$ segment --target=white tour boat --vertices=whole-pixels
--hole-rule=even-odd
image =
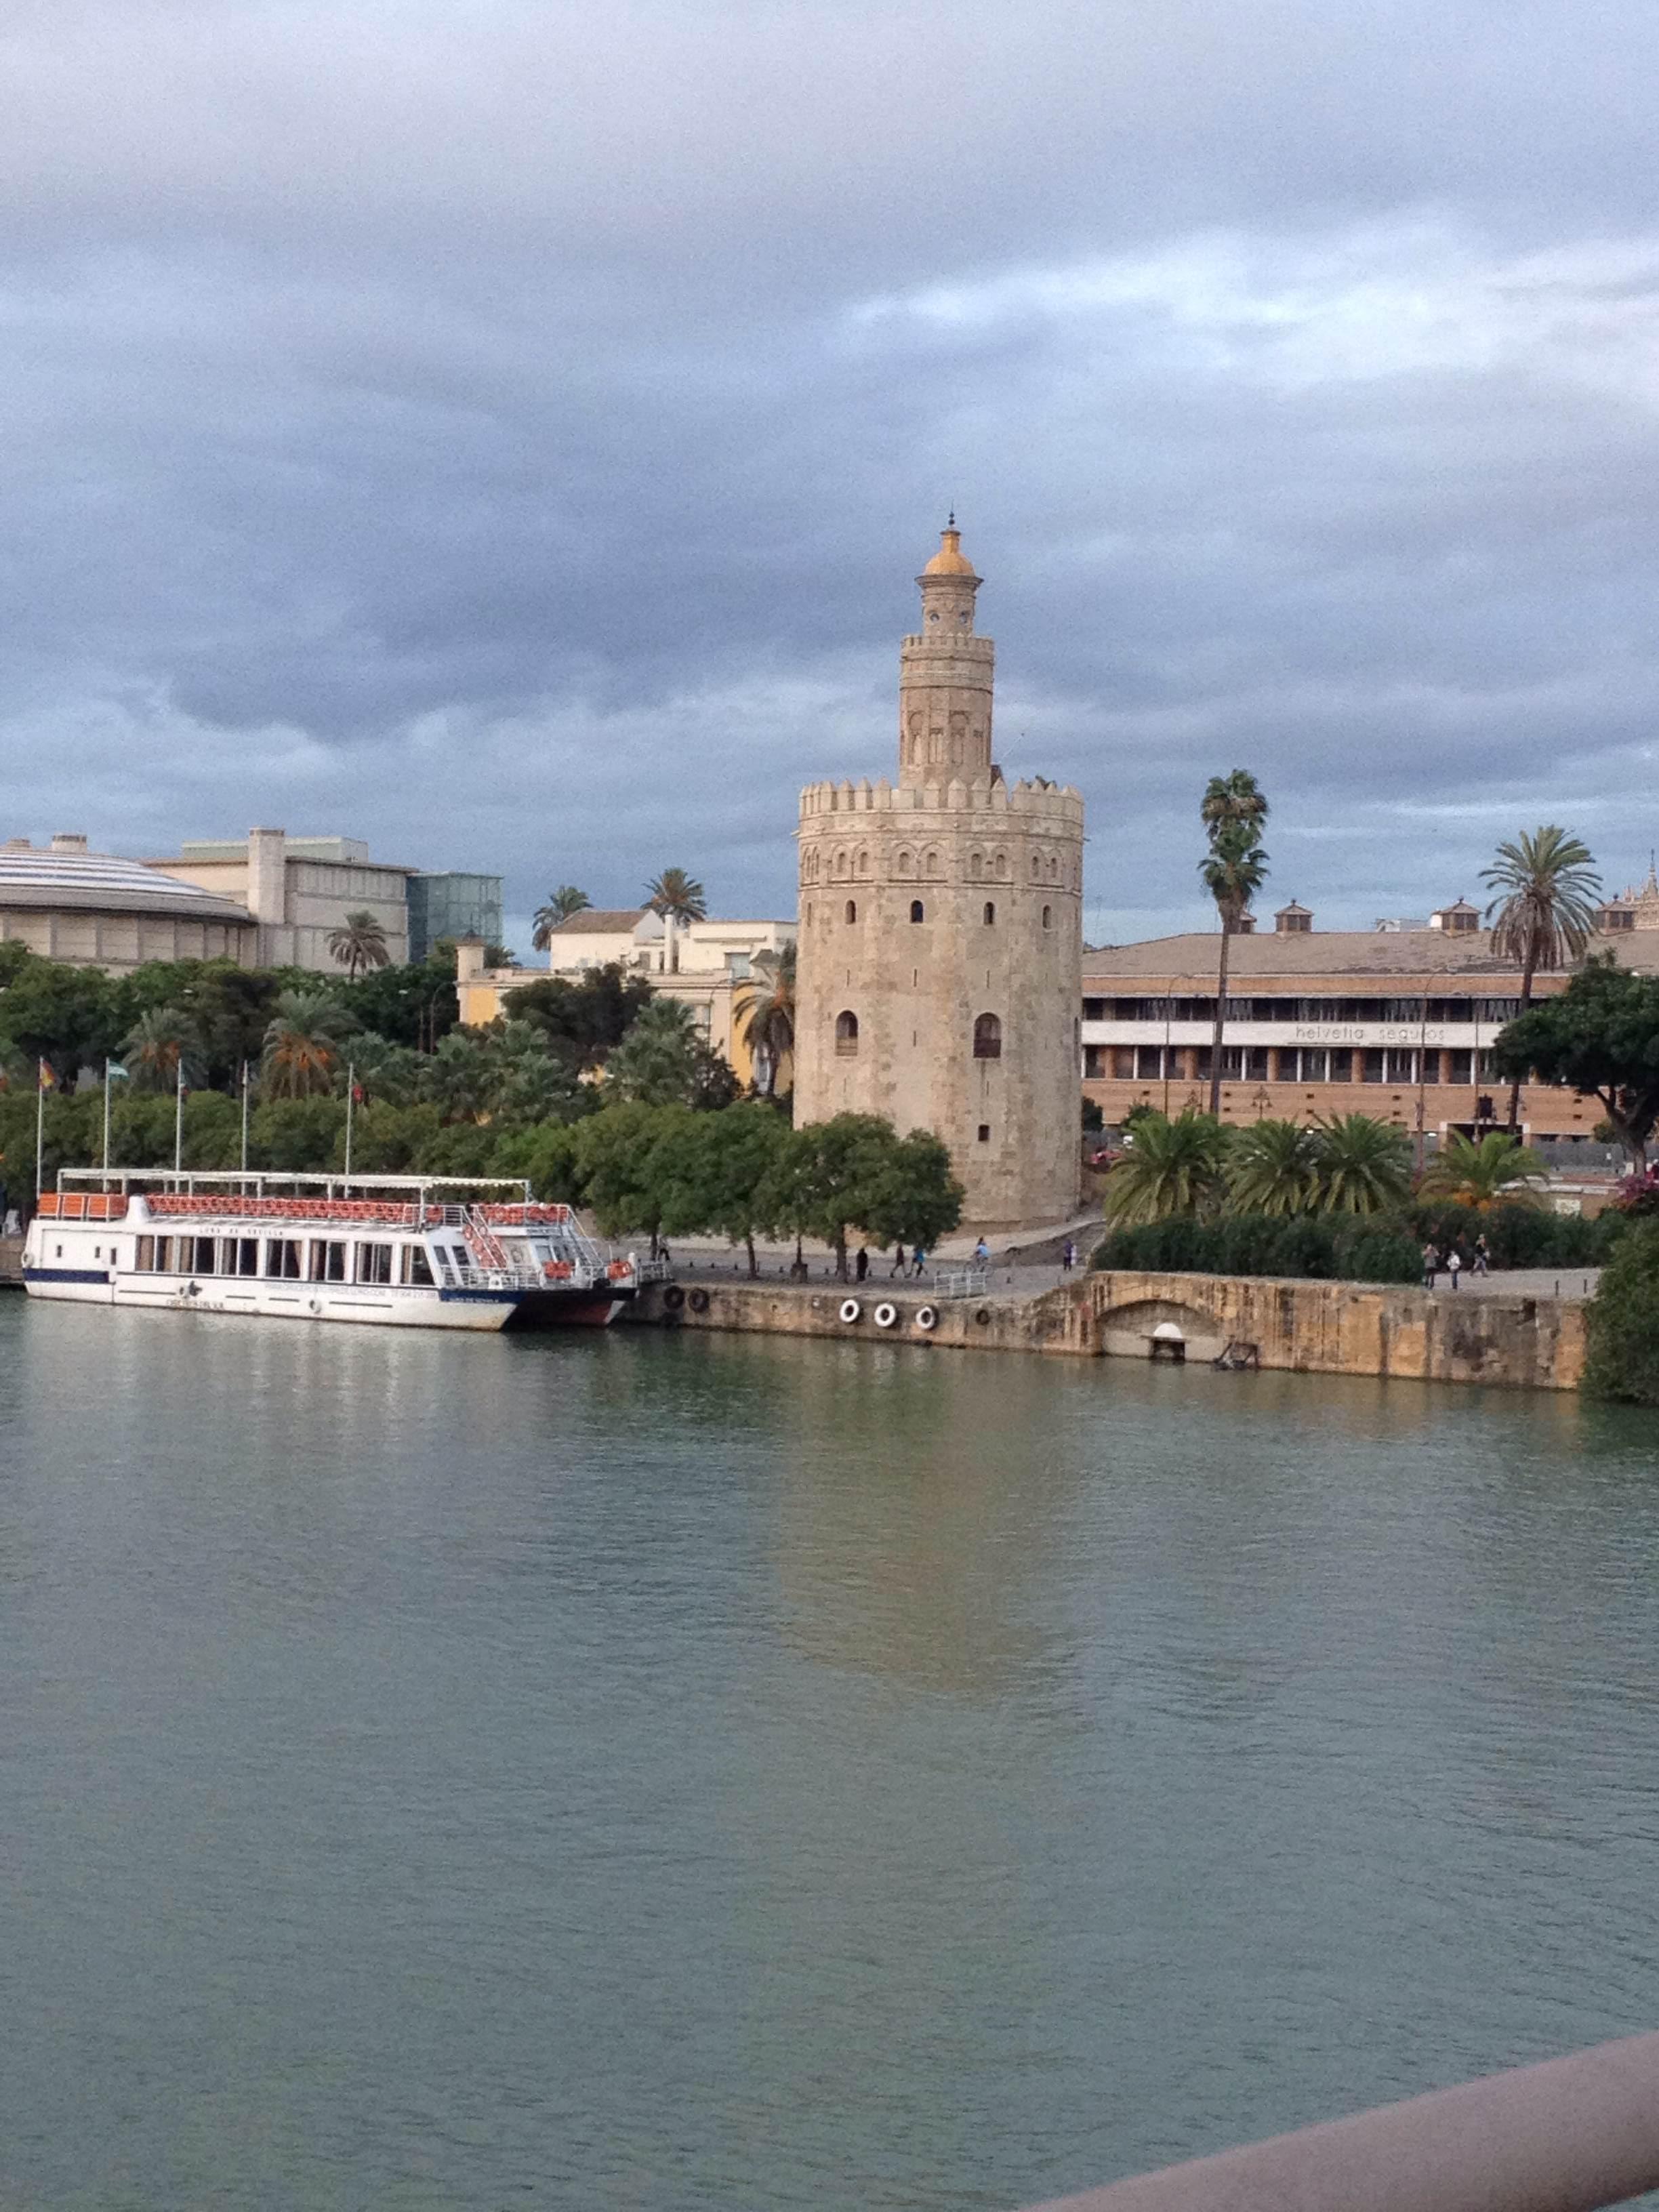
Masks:
[[[127,1307],[493,1331],[511,1326],[605,1325],[655,1267],[613,1255],[582,1232],[569,1206],[533,1203],[528,1183],[398,1176],[63,1170],[56,1192],[44,1194],[23,1243],[24,1287],[36,1297]]]

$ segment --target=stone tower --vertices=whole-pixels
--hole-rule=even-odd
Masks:
[[[794,1108],[801,1125],[849,1110],[884,1115],[902,1132],[927,1127],[945,1140],[967,1194],[964,1220],[988,1226],[1060,1220],[1076,1209],[1079,1169],[1082,798],[1040,778],[1009,787],[992,756],[994,643],[973,630],[980,582],[952,526],[921,576],[921,626],[901,647],[898,782],[817,783],[802,792],[799,816],[799,903]]]

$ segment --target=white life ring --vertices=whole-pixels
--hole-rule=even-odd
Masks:
[[[930,1305],[925,1305],[917,1310],[914,1318],[916,1326],[922,1330],[931,1330],[936,1326],[938,1316],[936,1309]]]
[[[839,1318],[843,1324],[857,1323],[861,1316],[861,1307],[857,1300],[849,1297],[842,1303],[839,1310]]]
[[[877,1327],[884,1329],[893,1327],[898,1317],[896,1307],[890,1303],[884,1303],[874,1309],[873,1316]]]

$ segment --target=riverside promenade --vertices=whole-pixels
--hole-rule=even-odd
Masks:
[[[649,1286],[622,1318],[633,1325],[847,1338],[939,1348],[1163,1360],[1191,1366],[1216,1363],[1297,1371],[1560,1390],[1577,1389],[1584,1360],[1584,1304],[1595,1274],[1532,1271],[1435,1287],[1115,1270],[1062,1273],[1046,1251],[1024,1248],[973,1273],[949,1250],[920,1282],[873,1266],[865,1283],[838,1279],[823,1255],[811,1256],[805,1282],[789,1278],[788,1256],[769,1250],[757,1279],[723,1253],[675,1251],[673,1281]]]

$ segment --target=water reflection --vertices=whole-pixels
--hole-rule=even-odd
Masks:
[[[0,1307],[0,1667],[7,1743],[6,2057],[12,2194],[45,2206],[628,2204],[697,2208],[1003,2206],[1639,2026],[1656,2017],[1658,1510],[1649,1424],[1548,1397],[775,1340],[641,1334],[481,1340]]]

